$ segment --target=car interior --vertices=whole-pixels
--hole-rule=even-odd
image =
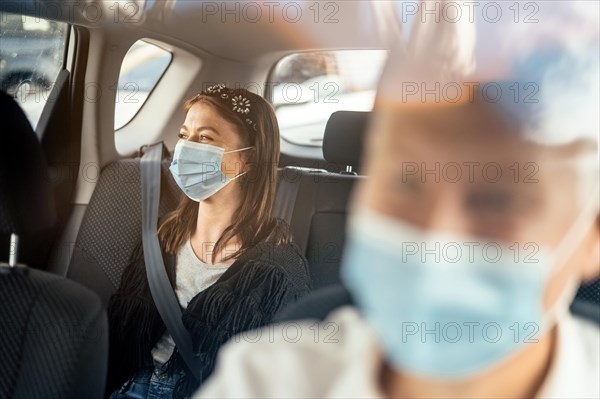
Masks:
[[[375,85],[387,53],[387,43],[379,31],[382,11],[368,1],[310,2],[274,2],[269,16],[266,9],[252,4],[170,0],[114,2],[92,0],[84,2],[30,0],[23,2],[1,2],[0,65],[0,88],[8,94],[2,103],[0,214],[0,266],[1,344],[6,359],[1,366],[0,398],[55,398],[102,397],[108,347],[105,309],[142,234],[140,159],[148,145],[163,141],[169,151],[162,158],[159,218],[174,210],[183,194],[168,171],[186,99],[216,83],[247,88],[273,102],[281,128],[281,154],[275,214],[289,223],[295,240],[308,260],[313,291],[319,291],[282,311],[278,320],[323,319],[333,309],[353,301],[341,284],[339,272],[350,195],[357,181],[369,178],[361,173],[361,154],[373,103]],[[571,310],[600,324],[600,281],[582,286]],[[31,170],[15,167],[15,163],[31,165]]]

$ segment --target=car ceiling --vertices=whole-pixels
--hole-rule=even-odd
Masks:
[[[310,1],[278,2],[216,2],[189,0],[148,1],[144,0],[107,2],[100,0],[74,2],[70,0],[44,1],[29,0],[23,3],[3,3],[1,7],[5,11],[40,16],[90,28],[110,31],[129,30],[127,36],[156,36],[170,38],[177,42],[183,42],[217,57],[245,63],[252,63],[270,53],[285,53],[313,49],[373,49],[385,47],[379,30],[377,2],[363,1],[318,2]]]

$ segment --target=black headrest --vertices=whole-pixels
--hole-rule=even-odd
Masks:
[[[29,234],[52,228],[55,218],[55,211],[47,164],[40,144],[29,122],[20,107],[10,95],[0,91],[0,103],[2,131],[0,135],[0,234],[8,234],[14,232],[18,234]]]
[[[359,168],[364,139],[370,112],[346,111],[337,111],[331,115],[326,125],[323,142],[323,155],[326,161],[341,165],[348,165],[355,168]]]

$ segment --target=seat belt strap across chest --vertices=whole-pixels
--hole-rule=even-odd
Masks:
[[[174,291],[171,285],[165,268],[157,232],[158,216],[160,196],[161,164],[164,143],[160,142],[147,147],[141,159],[140,166],[141,170],[142,230],[143,252],[148,282],[152,297],[159,313],[180,354],[190,370],[199,381],[201,380],[201,369],[200,358],[194,354],[190,333],[182,323],[182,311]]]

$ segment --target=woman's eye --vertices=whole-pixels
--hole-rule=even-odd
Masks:
[[[186,139],[187,137],[186,135],[182,133],[178,133],[178,135],[177,135],[179,139]]]
[[[204,135],[201,135],[199,139],[199,142],[208,142],[213,140],[208,136]]]

